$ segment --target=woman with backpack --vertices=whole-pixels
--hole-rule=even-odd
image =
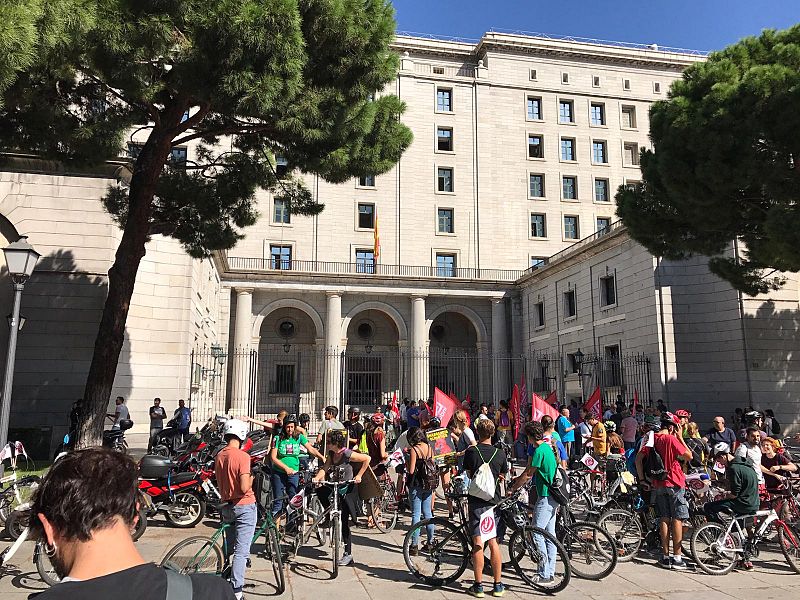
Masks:
[[[409,446],[409,455],[407,465],[407,487],[412,509],[412,527],[423,518],[428,519],[433,518],[431,498],[439,482],[439,476],[438,469],[433,460],[433,454],[424,431],[417,427],[413,427],[408,430],[407,438]],[[414,557],[419,554],[419,539],[416,530],[409,554]],[[426,528],[427,535],[426,548],[432,540],[435,528],[431,525]]]

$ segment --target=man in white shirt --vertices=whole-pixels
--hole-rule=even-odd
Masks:
[[[754,427],[749,427],[746,431],[746,440],[736,449],[735,456],[745,458],[750,465],[755,471],[758,477],[758,484],[760,490],[765,487],[764,472],[770,473],[768,469],[762,467],[761,461],[762,453],[760,445],[760,432],[758,428]]]
[[[113,419],[112,430],[120,430],[120,421],[130,419],[130,415],[128,407],[124,403],[124,398],[121,396],[117,396],[115,401],[116,407],[115,413],[108,413],[107,418]]]
[[[329,406],[325,408],[324,415],[324,419],[320,427],[317,439],[317,446],[321,448],[321,453],[326,454],[326,442],[327,432],[333,430],[341,430],[346,428],[337,418],[338,414],[338,408],[334,406]]]

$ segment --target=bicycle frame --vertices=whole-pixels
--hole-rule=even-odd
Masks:
[[[750,537],[740,523],[747,518],[753,518],[753,515],[740,516],[734,517],[728,525],[723,534],[718,539],[724,548],[724,540],[735,530],[741,541],[740,546],[736,548],[726,548],[726,551],[730,551],[738,554],[744,555],[746,551],[744,540],[750,540]],[[760,539],[774,522],[778,522],[781,526],[785,527],[784,523],[777,514],[773,508],[768,510],[760,510],[755,513],[754,518],[766,517],[759,525],[752,537],[752,541],[757,544]]]

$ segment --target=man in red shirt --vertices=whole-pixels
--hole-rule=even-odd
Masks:
[[[237,600],[241,600],[243,595],[244,578],[257,519],[257,508],[255,496],[252,488],[253,482],[250,456],[240,448],[247,437],[248,427],[242,420],[229,419],[223,427],[223,438],[228,445],[217,455],[215,462],[215,475],[220,494],[224,503],[222,511],[222,520],[233,524],[226,531],[226,545],[228,553],[233,552],[231,571],[231,584]]]
[[[681,555],[681,545],[683,530],[683,521],[689,518],[688,504],[685,495],[685,476],[681,463],[691,460],[692,456],[683,439],[680,419],[670,413],[663,413],[661,421],[661,429],[644,442],[635,460],[636,468],[641,487],[645,490],[652,489],[652,498],[660,519],[659,532],[662,544],[663,556],[659,564],[663,568],[679,570],[685,570],[687,566]],[[664,473],[648,473],[649,481],[645,475],[644,463],[649,454],[654,451],[660,456],[664,466]],[[672,539],[672,556],[669,549],[670,538]]]

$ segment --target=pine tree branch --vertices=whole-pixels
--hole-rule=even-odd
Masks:
[[[137,108],[150,115],[156,125],[160,125],[160,115],[156,107],[149,103],[138,103],[124,96],[112,87],[91,73],[85,72],[83,73],[91,80],[105,89],[110,94],[131,107]]]
[[[207,130],[199,131],[189,135],[184,136],[172,142],[172,147],[189,141],[209,136],[216,136],[236,134],[247,134],[260,133],[274,131],[271,125],[259,124],[257,125],[248,126],[240,125],[223,127],[215,130]]]

